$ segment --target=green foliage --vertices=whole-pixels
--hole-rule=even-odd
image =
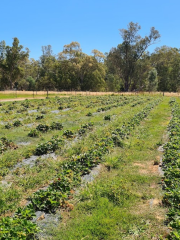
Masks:
[[[6,217],[2,219],[0,223],[0,229],[1,229],[0,233],[0,237],[2,240],[13,239],[21,239],[28,240],[33,239],[35,235],[39,230],[36,224],[31,222],[31,221],[24,219]]]
[[[148,79],[148,91],[156,91],[157,89],[158,84],[157,75],[157,71],[154,67],[151,71],[149,71],[148,77],[147,81]]]
[[[65,130],[63,133],[63,137],[64,136],[68,138],[73,138],[74,136],[74,135],[73,131],[69,130]]]
[[[104,115],[104,120],[109,120],[110,121],[111,120],[111,116],[110,115],[106,115],[105,117]]]
[[[38,137],[39,135],[39,133],[37,129],[34,129],[30,130],[30,132],[28,134],[29,137]]]
[[[50,126],[51,129],[54,130],[59,130],[63,129],[63,127],[62,123],[58,122],[53,122]]]
[[[48,131],[50,127],[48,125],[44,124],[40,124],[36,127],[36,131],[37,130],[41,132],[47,132]]]
[[[13,122],[13,126],[16,127],[18,127],[22,125],[21,121],[19,120],[17,120]]]
[[[5,129],[9,129],[13,126],[9,123],[8,123],[4,125]]]
[[[169,207],[169,211],[167,215],[167,220],[169,224],[169,225],[172,229],[169,239],[179,239],[180,237],[180,226],[179,222],[180,214],[180,204],[179,206],[180,198],[179,190],[180,188],[179,183],[180,171],[180,167],[179,154],[180,148],[179,144],[180,136],[180,109],[179,104],[177,104],[173,99],[169,101],[172,108],[172,116],[173,116],[169,124],[169,141],[164,147],[165,152],[164,155],[163,159],[164,171],[164,178],[162,179],[163,185],[165,192],[163,199],[163,204]]]
[[[92,130],[92,128],[94,124],[93,122],[89,122],[89,123],[82,125],[78,132],[80,136],[81,134],[82,136],[85,132],[86,133],[87,128],[88,130]]]
[[[85,115],[87,116],[92,116],[92,113],[90,112]]]
[[[35,150],[35,155],[38,155],[39,156],[44,154],[51,153],[58,149],[61,142],[62,145],[63,142],[64,141],[56,136],[54,136],[51,140],[44,143],[38,144],[38,145]]]
[[[23,208],[19,207],[16,211],[14,215],[14,218],[16,219],[20,218],[18,219],[23,219],[32,220],[35,215],[36,217],[34,209],[32,204],[31,204],[27,205],[27,206]]]
[[[44,118],[44,116],[42,115],[37,115],[36,118],[36,120],[40,120]]]
[[[19,45],[19,41],[18,38],[14,37],[12,47],[8,46],[5,47],[5,58],[4,60],[0,62],[0,68],[3,69],[4,76],[3,77],[4,81],[6,81],[5,85],[11,88],[12,90],[13,85],[19,78],[23,76],[23,67],[27,58],[29,55],[29,51],[27,48],[26,51],[22,51],[23,47],[22,45]]]
[[[127,137],[132,131],[148,114],[152,108],[159,101],[149,104],[152,106],[143,109],[141,114],[136,115],[127,120],[127,126],[122,128],[116,126],[116,130],[114,134],[113,129],[113,125],[104,130],[99,138],[98,134],[87,139],[93,138],[93,140],[89,146],[84,145],[84,149],[79,146],[75,148],[77,154],[73,155],[75,151],[67,154],[63,162],[48,159],[48,161],[43,161],[40,157],[35,163],[35,167],[29,168],[23,168],[17,171],[19,175],[23,174],[23,178],[18,179],[19,176],[15,176],[17,187],[26,191],[31,188],[37,188],[36,184],[40,186],[45,183],[49,184],[49,180],[52,180],[54,173],[50,174],[50,170],[55,171],[56,176],[53,182],[45,189],[34,193],[30,199],[33,207],[29,206],[25,209],[18,209],[12,219],[19,218],[28,220],[32,218],[33,214],[33,209],[49,212],[54,212],[59,207],[66,208],[66,200],[71,199],[75,188],[81,183],[81,176],[89,173],[91,169],[104,160],[104,156],[110,153],[111,150],[116,146],[123,147],[121,135]],[[37,139],[39,141],[43,140],[45,142],[38,145],[33,153],[34,146],[31,147],[27,146],[23,152],[20,151],[18,156],[25,156],[27,153],[29,157],[34,153],[39,156],[44,154],[53,152],[61,147],[63,143],[63,140],[57,136],[48,141],[45,140],[45,138],[49,139],[51,132],[49,132],[41,139]],[[113,96],[112,98],[107,96],[108,97],[102,97],[96,98],[96,101],[90,103],[89,100],[84,103],[84,98],[79,102],[74,104],[74,98],[63,101],[70,107],[79,106],[90,105],[94,107],[101,106],[106,102],[111,108],[121,106],[131,102],[130,98],[124,98]],[[120,204],[120,196],[126,190],[118,189],[114,185],[107,194],[109,201],[117,205]],[[80,129],[83,133],[93,129],[94,123],[90,122],[85,124],[82,124]],[[38,108],[40,109],[46,103],[48,107],[55,102],[51,99],[39,101]],[[58,122],[54,122],[49,126],[49,129],[59,130],[62,129],[62,124]],[[39,176],[44,169],[48,171],[46,173],[47,179],[39,180]],[[74,136],[74,132],[71,130],[67,130],[67,136]],[[2,211],[8,211],[5,197],[2,204],[6,206]],[[47,166],[51,166],[53,161],[54,167],[47,170]],[[33,106],[27,102],[24,105],[29,108],[29,107]],[[11,166],[21,159],[17,158],[15,162],[11,162]],[[96,125],[100,125],[95,118]],[[33,139],[34,143],[36,145],[36,139]],[[34,235],[30,235],[31,239],[33,239]],[[102,125],[102,117],[100,117],[101,123]],[[8,209],[14,209],[14,205],[12,207]],[[83,112],[81,116],[85,116]],[[32,116],[33,122],[34,120],[34,116]],[[100,131],[97,127],[96,131]],[[35,132],[39,132],[36,128]],[[2,171],[6,171],[5,167]],[[56,104],[59,104],[56,99]],[[4,161],[7,164],[6,158]],[[114,167],[117,166],[114,162]],[[120,133],[123,128],[122,134]],[[111,190],[114,191],[112,194]],[[129,111],[130,106],[128,106]]]
[[[63,195],[61,192],[54,190],[49,189],[45,191],[41,190],[40,190],[33,194],[33,198],[32,196],[31,201],[32,203],[34,208],[37,210],[48,212],[54,212],[56,208],[58,208],[60,206],[61,202],[63,202],[66,197],[66,195]]]
[[[136,67],[139,60],[148,47],[158,39],[160,38],[160,35],[158,31],[153,27],[151,28],[149,36],[145,36],[143,39],[138,33],[138,32],[141,28],[139,24],[137,23],[130,22],[127,29],[120,29],[120,33],[123,40],[123,42],[116,47],[118,48],[113,48],[110,52],[107,58],[107,64],[108,64],[111,71],[114,70],[114,73],[119,75],[120,79],[121,77],[123,81],[123,90],[127,91],[131,88],[132,82],[133,77],[134,79],[135,71]]]

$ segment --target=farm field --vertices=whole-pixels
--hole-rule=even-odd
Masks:
[[[73,96],[71,95],[76,96],[80,95],[83,96],[94,96],[111,95],[115,95],[124,96],[128,95],[135,96],[159,96],[163,96],[174,97],[179,97],[179,92],[174,93],[174,92],[128,92],[100,92],[82,91],[48,91],[48,96],[51,97],[59,96],[57,97]],[[16,101],[28,99],[42,99],[46,98],[47,94],[47,91],[15,91],[17,90],[11,91],[13,90],[9,91],[7,90],[5,91],[0,91],[0,102],[7,101]]]
[[[0,124],[0,239],[94,239],[169,239],[179,239],[179,196],[178,192],[179,184],[177,179],[179,175],[179,123],[180,115],[179,98],[146,95],[125,96],[115,95],[85,96],[78,96],[62,97],[54,96],[50,98],[7,102],[0,102],[1,119]]]

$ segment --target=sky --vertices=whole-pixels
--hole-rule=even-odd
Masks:
[[[1,11],[0,16],[0,41],[5,40],[6,44],[12,46],[13,38],[17,37],[22,45],[30,49],[30,58],[38,60],[42,53],[41,46],[51,45],[54,55],[62,51],[64,45],[76,41],[80,43],[83,52],[90,55],[92,50],[96,49],[104,53],[109,52],[112,47],[115,47],[119,44],[123,42],[118,30],[123,28],[127,29],[129,22],[139,23],[141,27],[140,34],[143,37],[149,34],[151,26],[159,31],[161,37],[157,44],[150,46],[148,50],[151,52],[157,47],[165,46],[180,48],[180,16],[179,12],[180,6],[180,0],[103,0],[16,0],[0,0],[0,7]]]

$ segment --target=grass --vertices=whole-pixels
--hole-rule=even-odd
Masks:
[[[51,229],[51,239],[109,239],[154,239],[165,238],[168,231],[164,224],[166,210],[160,205],[162,198],[159,183],[161,179],[158,172],[158,166],[153,165],[154,159],[160,156],[157,147],[160,141],[162,143],[166,140],[162,137],[166,130],[170,115],[170,111],[167,98],[157,107],[156,107],[142,125],[133,132],[131,137],[127,140],[123,149],[118,148],[112,153],[105,157],[104,165],[106,166],[94,182],[82,188],[79,195],[74,199],[75,209],[70,213],[64,213],[64,219],[56,231]]]

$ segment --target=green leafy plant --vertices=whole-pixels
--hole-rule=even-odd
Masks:
[[[39,124],[36,128],[37,130],[43,132],[47,132],[49,130],[49,126],[45,124]]]
[[[54,212],[56,208],[58,208],[66,198],[67,196],[58,191],[49,189],[48,189],[44,191],[42,190],[37,191],[39,192],[34,193],[31,199],[31,201],[35,209],[38,210],[48,212]]]
[[[4,124],[5,129],[9,129],[13,126],[9,123],[8,122],[5,126]]]
[[[16,127],[18,127],[22,125],[21,121],[19,120],[15,120],[17,121],[13,122],[13,126]]]
[[[74,136],[74,135],[73,131],[69,130],[65,130],[63,133],[63,137],[64,136],[68,138],[73,138]]]
[[[104,115],[104,120],[109,120],[110,121],[111,120],[111,116],[110,115],[106,115],[105,117]]]
[[[34,129],[30,130],[30,132],[28,134],[29,137],[38,137],[39,135],[39,133],[37,129]]]
[[[37,115],[36,118],[36,120],[40,120],[44,118],[44,115]]]
[[[52,130],[59,130],[63,129],[63,127],[62,123],[58,122],[53,122],[50,127]]]
[[[87,116],[92,116],[92,113],[90,112],[85,115]]]
[[[38,145],[35,150],[35,155],[38,155],[39,156],[44,154],[51,153],[58,149],[59,148],[59,144],[64,142],[63,141],[63,140],[59,138],[56,136],[51,139],[51,140],[44,143],[38,144]]]

